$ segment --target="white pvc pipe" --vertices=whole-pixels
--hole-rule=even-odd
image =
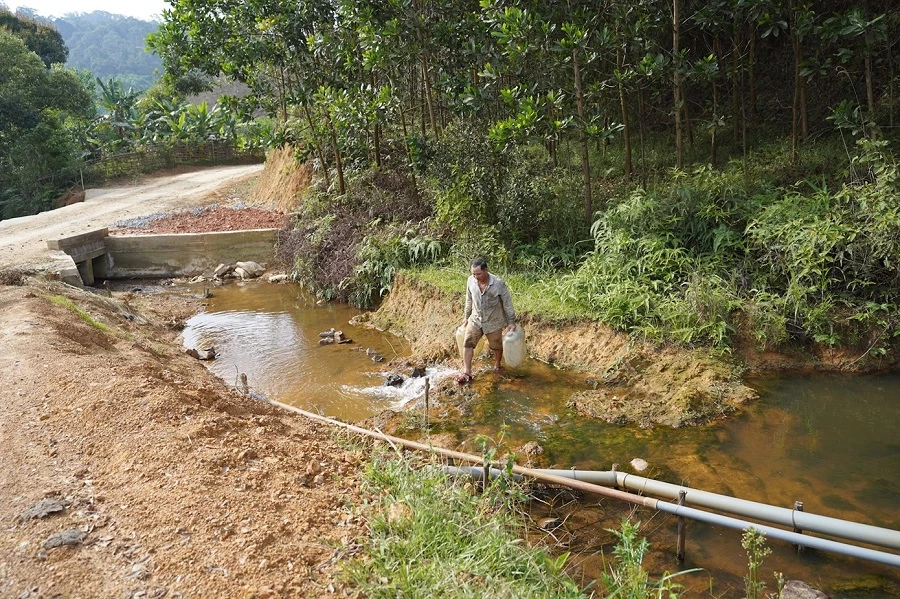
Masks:
[[[711,524],[739,530],[756,529],[767,537],[789,542],[793,544],[893,566],[900,566],[900,555],[893,554],[785,530],[684,506],[657,499],[645,498],[641,503],[647,507],[678,516]],[[598,480],[612,480],[616,472],[596,472],[565,470],[534,470],[541,476],[563,478],[580,481],[590,486],[596,486]],[[444,466],[444,471],[453,475],[463,475],[475,478],[483,478],[484,467],[466,467]],[[503,470],[491,468],[489,475],[492,479],[503,475]],[[589,491],[583,487],[578,488]]]
[[[573,480],[573,476],[585,474],[572,470],[563,471],[569,476],[564,476],[513,465],[512,473],[530,477],[545,483],[568,486],[582,491],[621,500],[677,515],[724,526],[742,529],[755,528],[775,538],[798,544],[895,566],[900,566],[900,556],[768,527],[675,504],[606,487],[579,479]],[[473,463],[482,463],[484,458],[387,435],[379,431],[373,431],[307,411],[276,401],[270,402],[281,408],[330,425],[337,426],[368,436],[407,447]]]
[[[712,524],[740,530],[755,528],[767,537],[786,541],[800,546],[832,552],[888,565],[900,567],[900,555],[893,554],[812,536],[800,534],[769,526],[752,523],[733,518],[663,501],[657,501],[656,508],[660,511]]]
[[[680,492],[684,490],[686,503],[779,525],[894,549],[900,549],[900,531],[893,530],[751,501],[713,493],[621,472],[604,471],[552,470],[538,470],[554,475],[606,486],[616,486],[677,501]]]

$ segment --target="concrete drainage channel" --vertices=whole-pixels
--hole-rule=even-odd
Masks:
[[[93,285],[97,279],[163,278],[197,275],[209,270],[211,265],[230,264],[240,261],[271,262],[277,229],[262,229],[222,232],[143,235],[109,235],[108,229],[104,228],[82,234],[48,241],[48,248],[57,252],[64,259],[63,266],[56,269],[56,273],[64,282],[80,287]]]

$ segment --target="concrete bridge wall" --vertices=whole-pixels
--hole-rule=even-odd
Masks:
[[[162,278],[197,275],[212,272],[220,263],[232,264],[238,261],[252,261],[260,263],[272,263],[277,229],[261,229],[225,232],[145,235],[108,235],[106,228],[71,237],[48,241],[48,247],[71,259],[71,265],[59,271],[61,279],[76,285],[93,285],[96,279],[149,278]]]
[[[239,261],[254,261],[260,263],[272,263],[277,229],[251,230],[226,232],[153,235],[118,235],[106,237],[106,255],[105,272],[94,272],[96,278],[162,278],[180,276],[190,276],[211,272],[219,263],[230,264]]]

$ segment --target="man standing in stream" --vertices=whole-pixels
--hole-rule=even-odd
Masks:
[[[515,314],[508,287],[502,279],[489,272],[487,262],[482,258],[476,258],[471,262],[470,269],[471,275],[467,280],[463,327],[465,327],[464,350],[464,371],[457,379],[457,383],[464,384],[472,381],[472,362],[474,355],[474,350],[482,336],[487,337],[489,347],[494,352],[495,371],[499,373],[502,369],[502,340],[504,329],[515,330]]]

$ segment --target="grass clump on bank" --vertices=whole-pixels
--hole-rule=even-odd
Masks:
[[[69,299],[63,296],[57,295],[45,295],[44,297],[52,303],[68,310],[75,314],[90,326],[104,333],[116,335],[118,332],[115,328],[98,321],[82,309]]]
[[[370,520],[371,537],[365,550],[366,558],[353,561],[346,568],[347,578],[367,597],[586,597],[584,593],[564,571],[567,553],[555,559],[542,549],[527,547],[517,534],[521,529],[513,514],[519,497],[495,483],[482,495],[459,482],[449,480],[439,467],[410,456],[398,457],[377,453],[366,470],[365,482],[369,496],[376,497]]]
[[[367,597],[501,597],[580,598],[597,596],[589,587],[581,588],[565,571],[569,553],[553,557],[544,548],[528,546],[522,539],[523,528],[519,516],[525,497],[519,488],[506,477],[495,479],[484,493],[478,492],[463,479],[450,479],[435,463],[413,455],[397,455],[376,451],[365,472],[364,483],[367,496],[376,498],[369,507],[370,537],[364,549],[365,556],[350,562],[344,569],[347,580]],[[624,596],[636,598],[668,596],[674,598],[681,587],[672,579],[686,572],[665,575],[656,582],[642,567],[643,558],[649,547],[647,540],[639,536],[640,524],[624,519],[620,531],[613,531],[618,541],[601,581],[604,587],[602,596]]]

